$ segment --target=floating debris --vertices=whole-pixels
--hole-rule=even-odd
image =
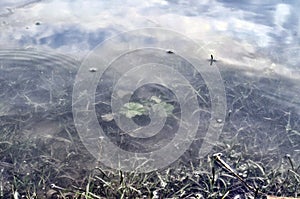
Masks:
[[[98,70],[95,68],[90,68],[89,71],[92,72],[96,72]]]
[[[222,123],[224,121],[221,119],[216,119],[217,123]]]
[[[101,114],[101,119],[104,121],[109,122],[113,120],[114,118],[113,114],[109,113],[108,114],[102,115]]]
[[[230,117],[232,113],[232,112],[231,108],[228,112],[228,117]]]

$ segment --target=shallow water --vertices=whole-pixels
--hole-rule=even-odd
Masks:
[[[103,148],[104,165],[114,167],[115,154],[124,155],[124,171],[134,168],[126,160],[132,158],[140,164],[144,161],[142,154],[147,153],[146,159],[161,159],[148,164],[146,171],[168,166],[182,155],[188,160],[200,158],[228,147],[243,147],[244,152],[253,155],[250,159],[261,160],[269,156],[273,158],[264,166],[271,167],[280,165],[284,156],[288,153],[297,165],[300,161],[300,125],[299,121],[300,107],[299,101],[300,85],[300,51],[299,42],[300,20],[298,12],[300,5],[297,1],[200,1],[158,1],[154,0],[145,2],[133,1],[81,1],[35,0],[31,1],[0,1],[0,125],[4,133],[1,139],[3,143],[10,142],[20,136],[30,140],[42,139],[57,159],[79,151],[74,145],[73,139],[80,139],[94,158]],[[123,103],[129,100],[148,105],[149,113],[131,120],[120,114]],[[156,103],[149,99],[155,95],[174,108],[173,115],[163,119],[150,108]],[[108,138],[116,147],[112,149],[102,141]],[[172,148],[156,153],[159,149],[172,144]],[[17,132],[19,136],[8,136]],[[178,132],[184,132],[181,136],[177,137]],[[64,144],[54,144],[55,140]],[[58,150],[66,151],[59,155]],[[149,121],[154,123],[148,128]],[[62,149],[65,143],[67,149]]]

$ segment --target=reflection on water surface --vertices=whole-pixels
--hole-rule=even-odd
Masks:
[[[218,196],[232,198],[251,198],[255,194],[234,177],[213,163],[212,154],[223,153],[222,159],[238,172],[248,184],[266,194],[296,197],[299,193],[300,132],[299,113],[300,74],[299,69],[299,1],[231,1],[227,0],[211,1],[121,1],[63,1],[51,0],[5,1],[0,1],[0,130],[0,195],[4,198],[33,198],[57,198],[61,197],[80,198],[85,194],[93,198],[118,198],[122,197],[151,198],[214,198]],[[175,139],[181,124],[186,131],[196,127],[188,121],[182,122],[184,118],[184,107],[194,102],[185,84],[179,81],[178,71],[188,83],[188,87],[193,88],[198,109],[190,112],[199,123],[196,135],[192,140],[187,134],[184,141],[193,141],[188,149],[180,158],[164,169],[146,174],[118,172],[105,165],[98,162],[83,143],[74,120],[74,105],[82,103],[79,99],[89,98],[88,91],[82,88],[77,101],[72,98],[78,78],[85,77],[97,83],[86,88],[95,87],[95,97],[79,115],[94,110],[98,128],[102,128],[107,139],[122,149],[136,153],[155,152]],[[100,43],[123,32],[146,27],[163,28],[178,32],[194,41],[198,48],[168,36],[159,38],[154,35],[140,35],[146,45],[169,43],[165,49],[134,49],[108,60],[109,54],[134,47],[141,39],[123,37],[108,49],[99,47]],[[212,90],[214,84],[205,78],[213,70],[219,70],[226,99],[224,118],[213,118],[215,105],[221,104],[222,100]],[[97,62],[87,62],[87,58],[96,47],[108,56],[100,59],[108,65],[99,65],[97,56],[92,58]],[[120,106],[123,112],[113,109],[111,101],[117,98],[135,103],[135,107]],[[100,148],[106,144],[94,134],[88,134],[93,127],[89,122],[84,124],[87,130],[86,136],[93,144],[96,139]],[[217,141],[212,143],[204,139],[211,124],[219,132]],[[172,81],[172,86],[151,82],[142,86],[141,82],[151,78],[162,83],[164,78]],[[213,147],[205,156],[198,156],[206,142]],[[168,73],[157,73],[155,63],[167,66]],[[189,60],[198,59],[203,71],[197,71]],[[150,126],[148,135],[143,129],[158,117],[157,125]],[[129,93],[129,85],[140,85],[134,93]],[[175,96],[178,88],[185,88],[188,92]],[[135,132],[126,132],[130,127],[129,123],[138,128]],[[77,75],[80,70],[86,72],[86,76]],[[120,84],[117,80],[124,80],[126,76],[131,78]],[[185,102],[180,103],[181,96],[187,96]],[[150,64],[146,69],[142,64],[136,67],[137,63]],[[161,122],[162,129],[156,132],[154,127],[160,127]],[[165,159],[173,159],[166,152]],[[118,120],[128,121],[125,125]],[[101,78],[96,75],[103,71]]]

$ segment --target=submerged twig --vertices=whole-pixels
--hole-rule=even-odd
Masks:
[[[250,190],[254,193],[255,193],[255,199],[258,194],[265,194],[263,193],[256,188],[251,186],[230,167],[222,158],[221,160],[221,154],[219,153],[215,154],[213,156],[216,162],[223,168],[227,171],[231,173],[233,175],[239,180]]]

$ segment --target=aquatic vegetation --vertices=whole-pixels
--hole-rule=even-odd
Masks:
[[[155,96],[153,96],[149,99],[151,100],[145,100],[141,103],[137,102],[133,102],[125,103],[122,108],[121,107],[120,113],[124,115],[128,118],[132,118],[136,116],[147,115],[148,115],[150,110],[151,111],[158,113],[160,117],[165,117],[172,114],[173,109],[174,111],[174,106],[171,104],[167,103],[163,101],[159,98]]]
[[[165,117],[172,114],[173,109],[174,111],[174,106],[165,102],[159,102],[161,103],[154,104],[152,107],[153,112],[157,112],[161,117]]]
[[[83,147],[78,136],[72,132],[70,126],[54,137],[48,137],[47,139],[27,140],[14,141],[19,137],[17,129],[1,126],[1,131],[5,132],[3,136],[7,143],[1,141],[0,165],[2,169],[0,175],[0,187],[2,191],[2,198],[45,198],[49,199],[56,198],[124,198],[128,197],[139,198],[206,198],[210,199],[219,198],[240,198],[253,199],[256,194],[256,198],[263,198],[263,196],[284,196],[297,197],[300,193],[299,187],[300,183],[300,165],[288,155],[282,158],[282,163],[276,167],[267,166],[266,162],[270,162],[274,157],[266,155],[259,160],[255,160],[257,155],[247,153],[246,146],[241,146],[237,143],[227,144],[219,144],[215,151],[222,151],[222,156],[217,156],[213,153],[202,159],[197,159],[188,162],[180,160],[166,169],[147,173],[125,172],[113,170],[95,163],[92,157]],[[65,140],[59,138],[68,139],[70,144],[67,148]],[[74,140],[67,138],[68,130]]]
[[[22,70],[23,77],[9,71],[7,74],[21,81],[11,85],[11,81],[0,81],[5,94],[11,91],[22,91],[22,95],[15,95],[11,98],[7,95],[2,96],[3,100],[0,104],[0,198],[7,198],[116,198],[195,198],[199,199],[236,198],[254,199],[273,196],[300,197],[300,166],[294,154],[288,155],[283,154],[277,151],[299,151],[299,136],[298,115],[293,111],[287,111],[284,102],[279,105],[270,100],[270,94],[263,92],[259,84],[241,83],[241,79],[247,81],[247,77],[232,77],[232,71],[226,78],[226,86],[231,112],[225,120],[215,119],[219,123],[223,122],[227,124],[221,137],[217,143],[213,143],[215,147],[208,156],[199,158],[189,154],[200,146],[196,144],[177,161],[167,168],[148,173],[129,172],[117,171],[106,167],[96,161],[83,145],[74,126],[70,109],[71,105],[69,85],[73,77],[68,68],[61,68],[66,65],[58,61],[60,71],[52,70],[60,75],[53,79],[51,71],[47,73],[40,73],[40,70],[49,70],[53,63],[27,73],[25,68],[13,68],[17,71]],[[176,98],[169,100],[162,97],[156,90],[155,95],[139,100],[135,98],[121,108],[120,112],[124,117],[131,118],[142,116],[148,116],[151,111],[157,113],[161,117],[173,116]],[[105,129],[112,138],[120,139],[120,144],[124,137],[117,137],[120,133],[113,123],[114,116],[107,105],[99,108],[108,107],[106,114],[98,116],[105,125]],[[30,83],[31,87],[24,87],[33,74],[37,74],[36,83]],[[23,105],[23,114],[19,114],[16,109],[16,102]],[[21,65],[27,63],[29,68],[33,65],[25,58]],[[131,142],[134,147],[139,144],[145,146],[144,142]],[[212,155],[220,152],[224,155],[217,158]],[[271,80],[266,81],[269,89]],[[6,106],[5,102],[10,102],[10,106]],[[69,75],[70,79],[61,78]],[[274,81],[271,85],[277,86]],[[260,141],[266,139],[264,143]],[[89,72],[98,72],[93,70]]]
[[[125,115],[128,118],[132,118],[136,116],[140,116],[147,113],[147,110],[142,104],[134,102],[130,102],[125,104],[124,105],[120,111],[120,113]]]

